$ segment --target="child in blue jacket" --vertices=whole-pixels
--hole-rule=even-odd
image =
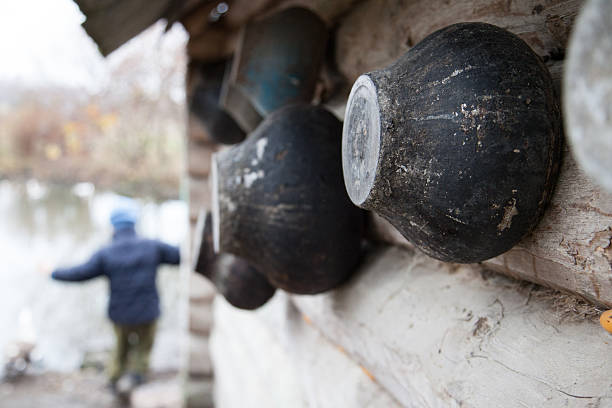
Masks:
[[[57,268],[52,273],[52,278],[57,280],[78,282],[101,276],[109,278],[110,296],[108,307],[108,315],[113,324],[116,337],[116,346],[108,369],[111,384],[114,388],[120,377],[127,376],[135,385],[142,382],[148,370],[150,353],[154,342],[156,321],[160,314],[159,297],[156,285],[157,268],[161,264],[179,265],[180,259],[179,248],[159,241],[141,238],[135,233],[135,224],[138,217],[134,206],[123,206],[115,209],[111,214],[110,221],[114,228],[112,243],[98,250],[86,263],[70,268]]]

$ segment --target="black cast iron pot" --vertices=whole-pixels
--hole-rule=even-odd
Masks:
[[[440,260],[463,263],[478,262],[498,255],[510,249],[538,223],[550,198],[558,173],[562,140],[559,108],[549,73],[537,55],[517,36],[496,26],[482,23],[464,23],[453,25],[431,34],[389,67],[360,76],[353,86],[347,106],[344,125],[342,153],[345,184],[351,201],[362,208],[374,211],[388,220],[410,241],[426,253]]]

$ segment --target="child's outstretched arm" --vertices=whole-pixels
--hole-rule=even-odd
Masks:
[[[160,252],[160,259],[161,263],[176,265],[180,264],[180,251],[178,247],[171,245],[158,241],[158,248]]]
[[[100,253],[96,252],[88,261],[80,265],[68,268],[57,268],[52,272],[51,277],[54,279],[64,281],[81,281],[91,279],[101,275],[104,273],[103,260]]]

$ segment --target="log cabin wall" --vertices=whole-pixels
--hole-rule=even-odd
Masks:
[[[212,327],[213,312],[212,311],[215,289],[208,280],[192,271],[189,275],[188,326],[189,332],[186,337],[185,365],[184,370],[185,379],[184,386],[185,406],[193,408],[213,407],[213,392],[214,380],[212,363],[209,351],[209,338]],[[197,119],[189,115],[187,127],[187,171],[189,191],[189,206],[190,236],[193,237],[198,214],[201,208],[210,208],[211,202],[209,182],[210,163],[211,155],[217,148],[204,128]],[[189,66],[186,82],[190,96],[193,88],[198,82],[198,64],[194,62]]]
[[[588,313],[560,316],[555,294],[520,282],[524,280],[557,289],[586,300],[594,307],[612,307],[612,197],[581,172],[566,144],[559,180],[551,204],[538,228],[507,253],[477,265],[456,265],[439,262],[419,253],[383,219],[371,215],[369,236],[385,245],[371,253],[354,277],[339,289],[317,296],[297,296],[278,291],[273,300],[255,312],[235,310],[221,297],[214,298],[211,286],[196,274],[191,279],[188,407],[209,406],[214,368],[215,404],[220,407],[321,406],[498,407],[597,407],[612,406],[612,367],[604,356],[609,353],[611,339]],[[218,2],[205,2],[180,19],[190,34],[187,86],[189,96],[201,80],[201,66],[228,58],[236,50],[240,28],[251,19],[297,3],[315,10],[328,23],[331,39],[316,98],[342,119],[351,83],[362,73],[385,67],[431,33],[452,23],[474,21],[491,23],[517,34],[540,56],[550,70],[560,96],[565,54],[574,21],[585,1],[577,0],[408,0],[320,1],[228,0],[229,11],[216,22],[210,22]],[[211,154],[219,148],[196,117],[190,113],[188,127],[188,168],[190,187],[190,221],[194,227],[200,207],[210,208],[209,171]],[[209,332],[211,356],[207,354]]]

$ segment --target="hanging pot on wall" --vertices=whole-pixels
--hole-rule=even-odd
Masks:
[[[213,250],[212,229],[212,222],[210,212],[203,210],[199,216],[195,231],[193,270],[209,279],[229,303],[240,309],[253,310],[265,304],[274,294],[276,290],[268,281],[265,276],[253,268],[244,260],[229,254],[216,255]]]
[[[429,36],[389,67],[360,76],[353,86],[347,106],[343,132],[342,156],[345,184],[350,198],[358,206],[376,212],[392,223],[405,237],[430,256],[445,261],[469,263],[481,261],[503,253],[512,247],[538,223],[550,198],[558,173],[562,140],[559,108],[549,73],[536,54],[518,37],[500,28],[485,23],[465,23],[449,26]]]
[[[213,141],[224,144],[235,144],[240,142],[245,139],[246,133],[228,112],[219,105],[223,81],[228,63],[223,61],[221,62],[205,64],[198,69],[199,80],[192,92],[188,104],[189,110],[202,124]]]
[[[222,89],[219,103],[223,110],[229,114],[239,125],[241,129],[248,133],[252,132],[259,124],[262,120],[261,114],[255,110],[249,99],[240,88],[226,79]]]
[[[243,258],[264,274],[274,286],[291,292],[309,294],[322,292],[335,287],[347,279],[359,262],[364,212],[351,204],[343,185],[340,153],[341,135],[341,123],[330,113],[323,108],[305,105],[284,108],[272,114],[241,144],[214,155],[212,167],[213,209],[213,233],[216,252],[231,253]]]
[[[252,116],[250,106],[263,117],[284,106],[301,102],[308,103],[312,100],[324,55],[327,38],[327,27],[321,18],[311,10],[299,7],[292,7],[246,24],[243,30],[240,42],[235,55],[223,105],[236,118],[245,117],[245,122],[253,123],[247,116]],[[239,102],[242,98],[246,98],[249,102]]]

